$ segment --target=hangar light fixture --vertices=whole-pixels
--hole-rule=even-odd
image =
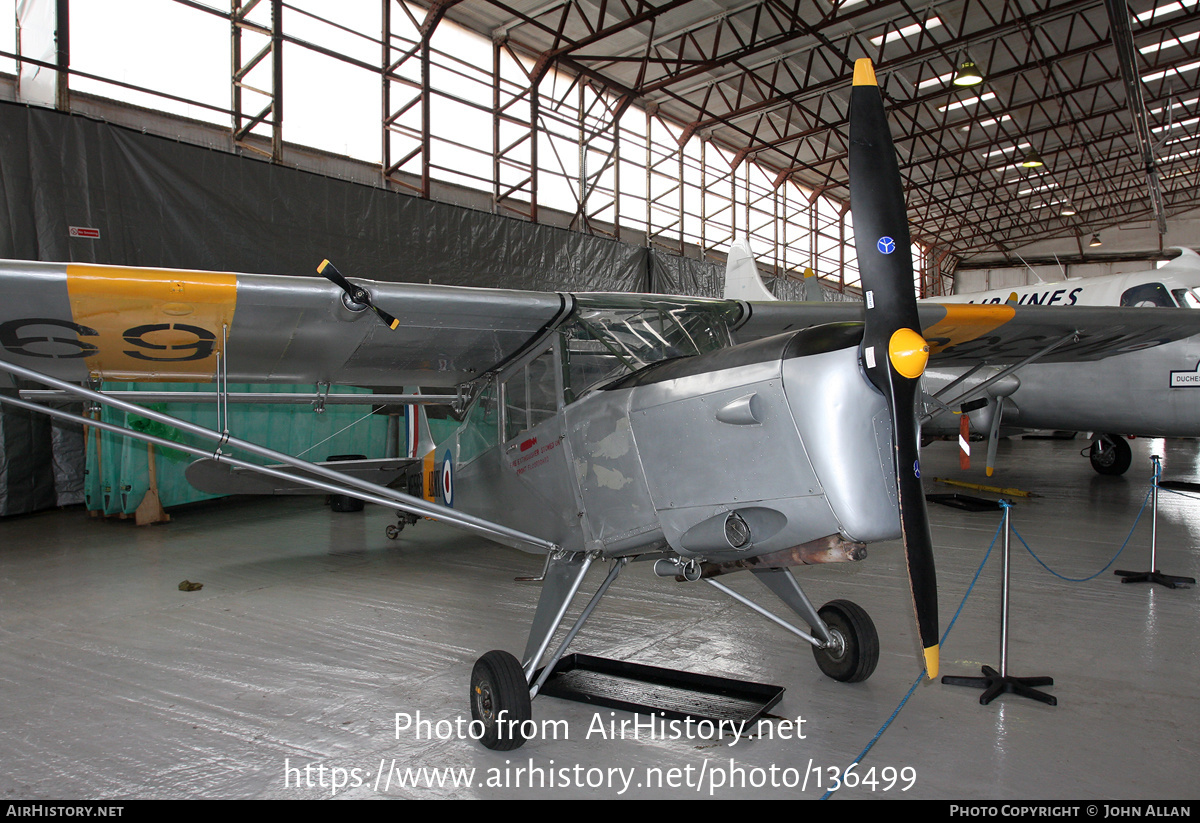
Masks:
[[[983,82],[983,77],[975,63],[968,58],[961,63],[955,76],[953,82],[955,86],[971,86],[979,84]]]
[[[1097,234],[1093,234],[1093,235],[1089,243],[1089,247],[1098,247],[1102,245],[1102,242]]]
[[[1024,168],[1037,168],[1045,165],[1039,154],[1031,147],[1025,154],[1023,160],[1018,164]]]
[[[1060,216],[1073,216],[1077,214],[1077,211],[1072,205],[1068,204],[1063,206],[1063,207],[1060,211]]]

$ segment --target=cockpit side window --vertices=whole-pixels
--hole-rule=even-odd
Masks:
[[[470,462],[498,444],[499,427],[497,401],[498,390],[494,383],[489,382],[472,405],[459,432],[459,460],[463,463]]]
[[[1132,287],[1123,293],[1119,304],[1124,307],[1175,307],[1176,305],[1170,294],[1162,283],[1148,283]]]
[[[1171,291],[1180,307],[1191,309],[1200,309],[1200,298],[1194,290],[1189,288],[1178,288]]]
[[[560,393],[556,377],[557,361],[551,347],[512,374],[504,384],[505,410],[505,440],[509,440],[549,419],[553,418],[558,411]]]

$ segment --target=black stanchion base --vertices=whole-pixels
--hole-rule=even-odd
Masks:
[[[1158,570],[1143,572],[1138,572],[1123,570],[1115,570],[1114,574],[1123,578],[1121,583],[1128,583],[1145,582],[1158,583],[1172,589],[1179,588],[1188,588],[1196,584],[1195,579],[1190,577],[1167,575],[1162,573]]]
[[[942,684],[981,687],[985,689],[979,700],[981,705],[987,705],[1001,694],[1010,693],[1036,700],[1052,706],[1057,706],[1057,698],[1031,687],[1053,685],[1053,677],[1025,677],[1003,676],[986,664],[982,669],[982,677],[953,676],[947,675],[941,678]]]

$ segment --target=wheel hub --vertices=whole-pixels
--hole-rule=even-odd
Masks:
[[[840,661],[844,656],[846,652],[846,645],[845,638],[839,630],[829,626],[830,641],[822,647],[831,659]]]
[[[481,719],[487,724],[493,723],[494,718],[494,702],[490,683],[483,682],[475,687],[475,702]]]

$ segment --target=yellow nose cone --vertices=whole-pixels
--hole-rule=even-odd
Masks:
[[[889,342],[889,358],[896,371],[905,377],[912,379],[921,376],[926,366],[929,355],[929,345],[916,331],[906,328],[902,328],[894,332]]]

